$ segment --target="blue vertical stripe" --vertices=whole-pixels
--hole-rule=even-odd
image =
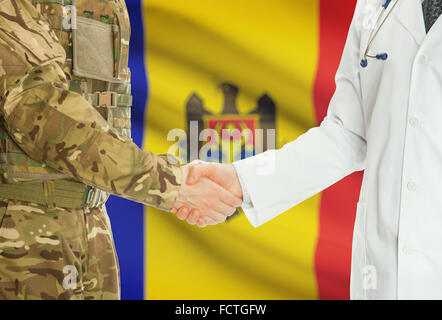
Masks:
[[[144,287],[144,206],[140,204],[124,199],[113,196],[111,196],[106,205],[111,221],[120,266],[121,278],[122,299],[138,300],[143,299]],[[148,87],[144,61],[144,34],[142,12],[142,0],[126,0],[130,16],[132,33],[131,37],[129,66],[132,73],[132,93],[133,97],[132,118],[132,137],[135,143],[140,147],[142,146],[144,128],[144,117],[145,109],[148,93]]]

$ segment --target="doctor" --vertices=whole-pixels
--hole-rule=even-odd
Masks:
[[[202,175],[207,176],[244,199],[243,210],[255,228],[265,223],[355,171],[365,170],[354,229],[351,278],[351,299],[442,299],[442,18],[438,19],[442,11],[442,0],[358,0],[340,66],[336,75],[336,91],[331,101],[327,116],[320,126],[312,129],[280,150],[265,152],[249,160],[244,160],[231,165],[198,163],[193,168],[187,183],[194,184]],[[217,222],[200,216],[197,210],[181,208],[177,216],[201,227]],[[367,28],[364,23],[368,6],[379,8],[377,22],[375,28]],[[260,174],[259,165],[274,160],[274,171],[270,174]],[[370,272],[376,272],[376,282],[366,278]]]

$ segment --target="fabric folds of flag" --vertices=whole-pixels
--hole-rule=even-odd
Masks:
[[[276,129],[276,147],[280,147],[321,122],[334,88],[332,80],[338,64],[355,4],[354,0],[321,0],[277,0],[273,1],[253,0],[234,1],[178,0],[171,1],[147,0],[143,3],[145,26],[147,67],[150,80],[150,97],[145,115],[144,148],[157,153],[166,153],[173,142],[166,139],[172,129],[181,129],[189,133],[189,120],[196,120],[201,127],[218,129],[225,128]],[[252,227],[243,214],[238,214],[222,225],[201,230],[179,221],[171,214],[147,208],[145,219],[145,299],[289,299],[348,298],[349,266],[355,204],[360,176],[347,179],[321,194],[315,196],[258,229]]]

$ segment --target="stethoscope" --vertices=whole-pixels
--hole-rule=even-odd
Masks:
[[[370,58],[384,61],[388,59],[388,53],[385,52],[374,55],[369,55],[369,51],[373,42],[376,38],[379,32],[393,10],[399,1],[400,0],[396,0],[391,10],[387,14],[387,10],[392,0],[385,0],[385,2],[382,6],[383,8],[377,19],[375,26],[376,26],[380,23],[379,27],[375,28],[371,31],[366,49],[364,53],[364,56],[361,61],[360,64],[362,68],[366,68],[368,65],[368,58]]]

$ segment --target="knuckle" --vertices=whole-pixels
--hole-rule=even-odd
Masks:
[[[181,212],[177,214],[178,219],[183,220],[185,219],[185,215],[184,217],[183,212],[182,214]]]
[[[187,208],[180,208],[177,214],[177,216],[181,219],[185,219],[187,217],[188,213],[188,212]]]

